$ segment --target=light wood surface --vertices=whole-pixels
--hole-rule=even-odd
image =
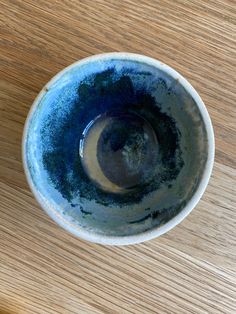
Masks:
[[[236,49],[236,0],[188,0],[167,0],[163,1],[147,0],[97,0],[50,0],[0,0],[0,314],[95,313],[236,313],[236,136],[236,100],[235,93]],[[28,188],[21,164],[21,135],[26,115],[36,95],[47,81],[64,67],[79,59],[94,54],[111,51],[124,51],[140,53],[156,58],[173,67],[187,78],[199,92],[209,111],[214,125],[216,140],[216,159],[213,174],[206,192],[198,205],[186,220],[164,236],[142,244],[124,247],[108,247],[87,243],[74,237],[56,225],[37,204]]]

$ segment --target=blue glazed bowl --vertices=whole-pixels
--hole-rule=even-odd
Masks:
[[[108,53],[87,58],[73,64],[56,75],[43,89],[34,102],[26,121],[23,139],[23,158],[26,175],[30,186],[37,200],[50,216],[60,225],[77,236],[90,241],[105,244],[129,244],[141,242],[158,236],[174,227],[190,212],[200,199],[207,185],[212,170],[214,155],[214,136],[211,122],[205,106],[196,91],[181,75],[163,63],[148,57],[127,53]]]

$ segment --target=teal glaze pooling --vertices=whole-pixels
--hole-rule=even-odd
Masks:
[[[59,117],[57,124],[55,122],[57,118],[57,113],[48,116],[44,126],[42,126],[42,142],[46,142],[45,148],[42,155],[44,167],[50,175],[53,185],[59,190],[63,197],[69,201],[73,199],[78,191],[81,198],[93,200],[101,204],[128,205],[141,200],[145,194],[154,190],[165,181],[172,180],[180,170],[183,164],[181,157],[181,153],[178,148],[179,134],[178,130],[173,119],[161,112],[153,97],[147,91],[139,90],[135,91],[132,83],[130,79],[126,74],[116,79],[117,74],[112,68],[107,71],[96,74],[91,78],[87,77],[87,83],[84,82],[77,87],[77,92],[72,99],[72,103],[73,109],[70,109],[70,114],[66,113]],[[118,194],[104,192],[93,184],[86,175],[83,170],[79,153],[79,144],[83,131],[92,120],[99,115],[109,112],[113,112],[117,110],[130,113],[137,113],[151,121],[159,139],[161,149],[151,171],[155,173],[155,164],[156,166],[156,174],[148,184],[141,185],[136,189],[134,193]],[[131,125],[127,125],[127,128],[123,127],[121,130],[127,138],[127,129]],[[65,91],[61,101],[65,102],[64,98],[68,91]],[[66,103],[71,103],[71,99],[67,97]],[[159,84],[164,85],[161,79]],[[119,139],[123,136],[120,132]],[[62,108],[59,103],[58,108]]]
[[[82,227],[97,233],[121,236],[135,234],[155,227],[169,220],[181,210],[198,186],[207,156],[205,152],[207,143],[203,121],[193,101],[176,81],[155,68],[139,62],[119,60],[108,60],[86,64],[81,67],[66,72],[62,77],[52,84],[42,99],[30,123],[27,139],[27,162],[34,184],[40,192],[46,198],[69,220]],[[102,113],[113,111],[116,106],[121,112],[137,113],[150,122],[162,143],[162,151],[166,151],[164,157],[159,154],[156,160],[157,170],[153,180],[136,188],[134,192],[122,194],[107,193],[91,182],[81,165],[79,153],[79,143],[83,130],[90,121]],[[98,92],[102,93],[103,87],[106,100],[102,104],[98,102]],[[144,208],[150,208],[151,214],[145,213]],[[167,147],[171,142],[170,137],[172,133],[172,149]],[[182,186],[187,183],[189,187],[187,191]],[[196,142],[191,143],[193,136]],[[81,111],[85,114],[80,116]]]

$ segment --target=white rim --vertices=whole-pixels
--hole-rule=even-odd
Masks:
[[[155,238],[165,233],[173,228],[183,220],[192,210],[197,204],[201,198],[208,184],[212,171],[213,167],[215,147],[213,127],[207,110],[202,100],[196,91],[188,81],[176,71],[167,65],[155,59],[138,54],[117,52],[119,53],[107,53],[91,56],[76,62],[62,70],[49,81],[37,96],[32,105],[27,117],[24,128],[22,142],[22,159],[25,172],[28,183],[36,199],[49,216],[61,226],[73,234],[87,241],[110,245],[125,245],[138,243]],[[60,216],[56,210],[48,206],[43,198],[35,188],[33,183],[27,166],[25,149],[26,137],[30,120],[34,113],[42,97],[46,92],[46,88],[48,88],[61,76],[66,72],[74,67],[88,63],[92,61],[105,60],[111,58],[129,60],[133,60],[145,63],[160,69],[179,81],[179,82],[192,97],[197,105],[202,116],[206,128],[208,143],[208,156],[207,160],[200,184],[192,197],[181,211],[181,212],[165,224],[148,231],[135,235],[119,237],[121,236],[106,236],[90,233],[70,223]]]

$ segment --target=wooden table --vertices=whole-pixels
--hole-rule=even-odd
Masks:
[[[141,1],[97,0],[50,0],[0,0],[0,181],[0,314],[77,313],[210,313],[236,313],[236,120],[235,74],[236,68],[236,0],[190,0]],[[87,243],[74,237],[56,225],[37,204],[29,189],[23,172],[21,158],[21,141],[23,125],[29,109],[36,95],[47,81],[64,67],[77,60],[90,55],[109,51],[125,51],[146,54],[172,66],[189,80],[202,96],[213,121],[216,139],[216,158],[213,174],[206,192],[199,204],[187,219],[166,235],[143,244],[124,247],[108,247]]]

